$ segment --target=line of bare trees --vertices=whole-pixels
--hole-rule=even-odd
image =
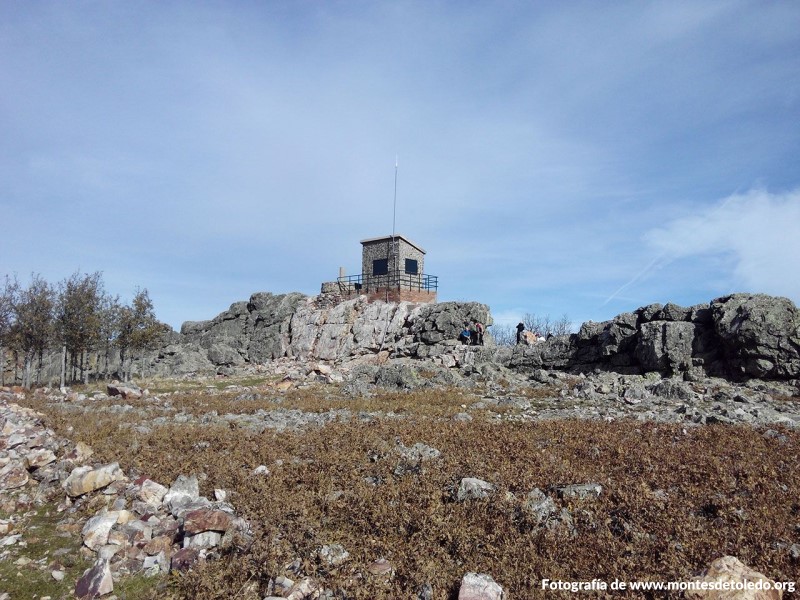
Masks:
[[[70,382],[88,382],[90,370],[97,376],[108,377],[113,354],[119,352],[119,371],[112,374],[127,380],[131,375],[135,357],[143,359],[144,353],[155,346],[170,328],[156,319],[152,302],[146,289],[137,289],[132,303],[126,304],[106,292],[101,272],[85,274],[77,272],[54,285],[35,273],[27,285],[21,284],[16,277],[5,276],[0,289],[0,385],[5,385],[7,373],[13,373],[13,380],[27,388],[41,383],[42,370],[52,372],[53,360],[59,360],[60,386]],[[9,357],[13,363],[7,370]]]
[[[562,315],[559,319],[553,319],[549,315],[541,316],[526,312],[521,321],[525,327],[525,330],[531,331],[542,337],[546,337],[564,335],[571,333],[572,329],[572,322],[566,314]],[[491,333],[497,344],[503,346],[512,346],[516,344],[517,329],[516,326],[508,324],[496,324],[491,327]]]

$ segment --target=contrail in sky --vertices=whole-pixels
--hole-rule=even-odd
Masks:
[[[600,306],[604,306],[619,295],[622,291],[640,279],[650,271],[665,255],[665,253],[661,253],[652,260],[650,262],[647,266],[631,279],[620,287],[607,298]]]

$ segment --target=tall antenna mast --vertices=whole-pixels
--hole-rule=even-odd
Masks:
[[[398,157],[396,154],[394,189],[393,214],[393,220],[391,240],[387,248],[387,272],[386,299],[387,304],[389,301],[389,289],[392,276],[398,277],[397,268],[397,254],[395,246],[396,209],[397,191]],[[395,260],[394,264],[390,265],[393,252]]]
[[[395,173],[394,188],[394,195],[393,214],[393,218],[392,237],[393,239],[395,234],[396,214],[397,189],[398,165],[398,156],[396,155]]]

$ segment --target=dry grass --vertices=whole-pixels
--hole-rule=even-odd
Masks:
[[[270,577],[287,574],[285,566],[300,557],[304,573],[322,578],[328,587],[346,589],[350,598],[410,598],[423,583],[432,582],[436,598],[455,598],[460,578],[468,571],[488,572],[516,598],[543,597],[537,586],[542,578],[569,580],[683,580],[698,574],[715,558],[729,553],[777,580],[800,580],[800,567],[785,547],[800,540],[800,434],[782,430],[783,437],[768,437],[748,427],[712,426],[684,429],[680,426],[633,422],[557,421],[495,424],[480,418],[466,424],[442,418],[459,411],[469,397],[452,391],[393,394],[355,400],[299,390],[286,396],[281,405],[312,410],[346,405],[352,409],[405,412],[406,419],[337,423],[303,432],[258,434],[229,427],[170,425],[143,434],[125,426],[125,416],[100,415],[94,422],[37,402],[59,434],[91,444],[99,461],[119,461],[125,470],[168,483],[181,473],[200,473],[204,495],[219,487],[232,491],[232,503],[253,524],[258,540],[246,554],[231,554],[172,580],[169,591],[152,592],[154,597],[223,599],[242,589],[242,597],[263,598]],[[535,486],[549,491],[558,506],[570,509],[575,527],[540,527],[521,508],[521,498]],[[271,401],[187,394],[170,398],[176,407],[239,413]],[[396,476],[398,441],[408,446],[420,441],[442,451],[440,459],[424,463],[421,472]],[[475,476],[494,483],[499,490],[489,500],[457,503],[452,494],[461,477]],[[604,493],[595,501],[559,500],[552,489],[559,484],[600,482]],[[340,542],[350,553],[350,560],[336,568],[327,568],[314,557],[317,547]],[[366,566],[384,556],[397,570],[391,581],[364,575]],[[269,476],[254,476],[251,471],[262,463],[270,468]]]
[[[165,396],[157,403],[151,398],[119,400],[114,398],[97,403],[101,407],[108,404],[124,403],[149,413],[158,413],[167,404],[173,412],[181,412],[195,416],[199,416],[215,411],[219,414],[252,414],[260,410],[274,410],[280,408],[290,408],[312,413],[346,409],[355,414],[360,412],[391,413],[429,417],[451,417],[476,401],[479,397],[468,391],[459,389],[445,390],[423,389],[406,392],[380,391],[370,397],[350,397],[340,394],[335,386],[311,385],[280,393],[269,387],[257,387],[210,393],[199,391],[177,391]],[[39,408],[45,405],[39,402]]]

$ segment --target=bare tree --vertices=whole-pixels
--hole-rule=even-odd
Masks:
[[[509,324],[494,324],[490,326],[490,332],[492,337],[498,346],[514,346],[516,343],[516,327]]]
[[[567,335],[571,334],[573,330],[573,324],[571,320],[565,312],[554,324],[552,333],[556,336]]]
[[[569,334],[572,329],[572,322],[566,314],[557,320],[553,321],[549,315],[539,316],[532,313],[526,313],[522,321],[526,329],[533,332],[539,336],[544,337],[556,336]]]

